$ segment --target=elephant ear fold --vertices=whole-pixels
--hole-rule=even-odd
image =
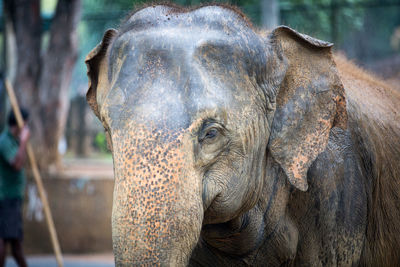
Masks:
[[[88,86],[89,88],[86,95],[87,102],[97,117],[100,117],[98,101],[98,95],[100,94],[99,85],[108,86],[108,78],[106,70],[107,68],[105,60],[103,60],[107,54],[108,48],[114,38],[118,33],[115,29],[108,29],[105,33],[101,42],[86,56],[85,61],[87,68],[87,72],[89,84]],[[102,72],[102,74],[99,73]]]
[[[287,70],[276,96],[276,109],[271,128],[271,133],[269,141],[269,151],[285,172],[291,184],[300,190],[304,191],[308,190],[307,173],[310,166],[320,153],[324,151],[327,145],[331,128],[335,126],[345,128],[347,124],[347,117],[343,87],[333,60],[331,50],[332,44],[301,34],[287,27],[282,26],[277,28],[270,33],[269,38],[270,45],[279,56],[286,58]]]

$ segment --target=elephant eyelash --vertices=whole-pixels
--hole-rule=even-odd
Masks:
[[[206,119],[201,128],[201,129],[198,134],[198,139],[199,143],[203,143],[207,140],[212,140],[219,136],[220,134],[225,135],[225,127],[221,124],[217,122],[213,119]]]
[[[218,130],[214,128],[212,128],[208,130],[205,134],[204,138],[206,138],[211,139],[216,137],[218,133]]]
[[[199,142],[202,143],[206,140],[211,140],[216,138],[220,132],[219,130],[214,127],[212,127],[208,129],[200,136],[199,137]]]

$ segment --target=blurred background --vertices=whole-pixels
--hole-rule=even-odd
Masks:
[[[93,115],[85,101],[87,86],[86,67],[84,63],[85,56],[100,41],[105,30],[112,27],[117,28],[121,20],[134,9],[143,5],[147,1],[121,0],[3,0],[0,4],[0,78],[10,80],[16,92],[19,103],[30,110],[31,116],[32,141],[47,192],[56,227],[63,252],[68,254],[111,253],[111,214],[113,183],[112,158],[107,148],[106,140],[101,124]],[[308,35],[334,43],[336,52],[344,53],[348,58],[399,89],[400,81],[400,0],[233,0],[228,3],[238,6],[257,27],[268,29],[284,24]],[[25,228],[25,249],[28,255],[52,253],[52,249],[35,183],[29,180],[24,210]],[[6,116],[10,108],[2,81],[0,87],[0,131],[4,126]],[[198,5],[209,2],[196,0],[171,1],[184,6]]]

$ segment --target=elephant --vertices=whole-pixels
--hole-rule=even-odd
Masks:
[[[113,157],[115,183],[114,187],[112,217],[113,250],[117,266],[381,266],[399,266],[400,262],[400,163],[400,95],[380,80],[332,51],[332,44],[300,33],[286,26],[281,26],[269,31],[257,30],[238,9],[225,5],[210,5],[194,8],[184,8],[167,3],[140,8],[128,17],[117,29],[107,29],[102,40],[86,57],[89,81],[87,102],[103,125]]]

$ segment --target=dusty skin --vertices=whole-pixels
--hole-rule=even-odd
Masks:
[[[387,85],[340,57],[333,57],[330,44],[310,37],[283,26],[261,35],[238,10],[222,6],[206,6],[190,10],[172,6],[158,5],[141,9],[132,14],[117,30],[107,30],[102,41],[87,57],[89,84],[87,99],[94,112],[104,125],[113,154],[115,181],[112,225],[114,256],[118,266],[400,266],[400,199],[400,95]]]

